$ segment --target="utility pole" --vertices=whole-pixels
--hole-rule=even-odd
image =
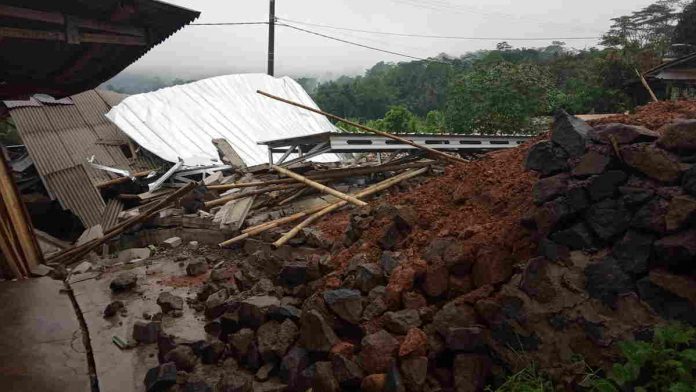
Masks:
[[[268,58],[267,74],[274,77],[274,58],[275,36],[275,0],[270,0],[269,25],[269,35]]]

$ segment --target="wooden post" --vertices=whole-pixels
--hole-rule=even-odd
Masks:
[[[278,166],[272,165],[271,168],[276,171],[287,176],[292,178],[300,182],[316,189],[323,193],[327,193],[341,199],[351,203],[358,206],[366,206],[366,203],[354,197],[335,190],[319,183],[311,180],[287,169]]]
[[[659,101],[654,92],[646,80],[643,76],[638,70],[639,69],[634,69],[636,73],[640,79],[642,84],[646,88],[650,95],[654,103]]]
[[[420,145],[411,141],[389,133],[370,128],[332,114],[298,103],[258,90],[257,93],[279,101],[317,113],[333,119],[372,133],[395,140],[400,142],[420,149],[426,151],[433,156],[456,163],[469,163],[462,159],[436,150],[429,147]]]

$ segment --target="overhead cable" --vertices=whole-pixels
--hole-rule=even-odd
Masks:
[[[261,25],[266,24],[266,25],[270,22],[220,22],[216,23],[192,23],[188,25],[193,26],[225,26],[246,25]]]

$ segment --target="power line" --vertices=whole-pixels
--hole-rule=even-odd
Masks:
[[[331,36],[317,32],[290,25],[286,23],[281,23],[277,25],[290,28],[299,31],[318,36],[328,39],[352,45],[381,52],[417,60],[430,62],[450,65],[449,63],[441,61],[423,58],[402,53],[392,51],[371,46]]]
[[[218,23],[192,23],[188,25],[193,26],[226,26],[247,25],[266,25],[270,23],[268,22],[220,22]]]
[[[599,39],[602,37],[537,37],[531,38],[509,37],[478,37],[456,36],[431,35],[423,34],[415,34],[388,32],[340,27],[299,21],[283,18],[277,18],[280,20],[309,26],[326,28],[330,29],[372,34],[418,38],[446,39],[461,40],[472,40],[495,41],[538,41],[561,40],[580,40]]]

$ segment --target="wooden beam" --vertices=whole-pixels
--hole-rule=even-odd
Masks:
[[[7,27],[0,27],[0,37],[4,38],[25,39],[37,40],[60,41],[67,42],[67,37],[65,32],[36,30]],[[147,46],[146,38],[121,35],[90,33],[79,33],[79,41],[86,43],[93,43],[112,44],[128,46]]]
[[[352,196],[343,193],[314,181],[307,178],[292,171],[275,165],[271,165],[272,169],[277,172],[283,174],[296,180],[306,185],[316,189],[323,193],[329,194],[353,204],[357,206],[366,206],[366,203]]]

